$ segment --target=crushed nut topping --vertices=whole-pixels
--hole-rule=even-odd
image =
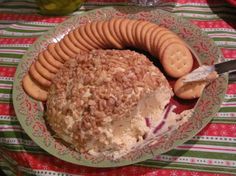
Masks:
[[[81,152],[85,152],[91,149],[99,151],[94,148],[93,144],[100,145],[111,142],[111,135],[103,129],[112,126],[115,121],[129,118],[133,110],[137,105],[140,99],[144,96],[156,90],[156,88],[162,86],[170,89],[168,82],[158,68],[153,65],[151,61],[143,55],[129,50],[94,50],[89,53],[84,53],[80,54],[74,59],[67,61],[64,66],[57,74],[49,91],[47,106],[47,120],[54,131],[60,136],[67,136],[66,141],[72,144],[75,148]]]

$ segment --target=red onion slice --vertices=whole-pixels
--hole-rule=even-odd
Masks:
[[[166,119],[167,118],[172,106],[172,105],[169,104],[166,109],[165,111],[164,118],[162,119]]]
[[[165,123],[164,119],[160,124],[155,127],[153,133],[156,134],[164,125]]]
[[[150,118],[146,117],[145,119],[146,125],[147,127],[151,127],[151,125]]]
[[[153,133],[155,134],[164,126],[165,122],[165,121],[167,118],[171,110],[172,105],[170,104],[168,104],[165,110],[162,121],[154,128]]]

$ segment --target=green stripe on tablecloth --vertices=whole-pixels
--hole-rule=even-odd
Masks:
[[[234,107],[223,107],[218,111],[221,112],[236,112],[236,108]]]
[[[236,122],[235,118],[233,119],[228,119],[224,118],[226,119],[221,120],[223,119],[214,119],[210,122],[214,123],[218,124],[216,123],[223,124],[221,123],[228,124],[234,124],[235,126]]]
[[[4,46],[0,44],[0,50],[5,49],[15,50],[13,49],[20,50],[27,51],[29,46],[23,46],[19,44],[19,46],[14,46],[10,45],[10,44],[6,46],[5,44]]]
[[[13,138],[11,137],[16,138],[22,138],[28,140],[32,139],[23,131],[8,131],[6,132],[0,132],[0,136],[2,137],[9,138]]]
[[[236,46],[236,45],[230,46],[225,45],[227,44],[221,45],[223,44],[217,44],[216,42],[216,45],[220,48],[230,49],[234,49]]]
[[[17,63],[11,62],[13,63],[9,62],[4,62],[4,63],[0,61],[0,66],[9,67],[17,67],[18,63]]]
[[[23,54],[19,54],[9,53],[0,53],[0,57],[4,57],[13,58],[22,58]]]
[[[12,89],[0,89],[0,93],[11,94],[12,93]]]
[[[210,122],[214,123],[218,123],[223,124],[221,123],[228,124],[236,124],[236,118],[231,118],[233,119],[228,118],[224,118],[220,117],[222,118],[215,118]]]
[[[45,151],[39,147],[37,146],[33,146],[21,145],[23,144],[19,145],[6,144],[2,144],[0,145],[2,149],[6,149],[10,151],[20,152],[24,152],[26,151],[30,153],[44,154],[45,156]]]
[[[33,33],[36,32],[34,33],[41,32],[45,32],[49,30],[25,30],[17,29],[9,28],[6,30],[4,31],[10,32],[14,32],[23,33],[27,33],[25,34],[29,33]]]
[[[0,120],[0,126],[3,125],[16,125],[20,126],[20,125],[19,121],[14,121],[10,120],[9,122],[9,120],[5,121],[4,120]],[[0,133],[1,135],[1,131]]]
[[[230,38],[229,37],[225,38],[211,37],[214,41],[222,41],[231,42],[235,42],[235,46],[236,44],[236,39]]]
[[[231,174],[236,173],[236,168],[228,167],[218,166],[205,165],[201,164],[192,164],[176,162],[167,162],[155,160],[147,160],[147,161],[135,164],[141,166],[146,166],[158,168],[173,169],[182,169],[196,171],[202,171],[207,172],[220,173]],[[216,168],[216,166],[217,167],[217,171]]]
[[[11,85],[9,84],[13,85],[13,81],[9,80],[0,80],[0,84],[6,84]]]
[[[195,151],[191,151],[187,149],[185,150],[178,150],[174,149],[166,153],[167,155],[176,156],[181,156],[192,157],[209,158],[219,159],[226,160],[230,160],[234,161],[236,157],[236,154],[223,153],[217,152],[211,152]]]
[[[4,84],[13,85],[13,81],[1,80],[0,79],[0,83]]]
[[[12,103],[12,100],[10,100],[6,98],[7,99],[1,98],[0,103],[8,103],[6,104]]]
[[[225,99],[225,102],[236,102],[236,98],[231,98],[229,99]]]
[[[232,31],[220,30],[220,28],[216,28],[215,30],[217,31],[209,31],[205,30],[205,33],[210,34],[216,34],[214,35],[220,34],[224,35],[225,34],[231,34],[235,36],[236,34],[236,32]]]

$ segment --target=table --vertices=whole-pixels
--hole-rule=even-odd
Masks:
[[[38,37],[59,23],[64,21],[69,16],[51,17],[42,16],[38,14],[39,10],[33,0],[18,0],[16,1],[6,1],[0,2],[0,168],[8,175],[78,175],[131,175],[138,176],[143,175],[147,176],[162,175],[200,176],[205,175],[231,175],[236,174],[236,84],[230,84],[224,101],[218,113],[204,129],[189,141],[173,150],[149,160],[129,166],[117,168],[102,169],[79,166],[65,162],[54,157],[44,151],[33,142],[27,135],[21,127],[15,115],[12,100],[12,91],[13,79],[16,68],[22,57],[30,45],[34,43]],[[222,0],[164,0],[161,8],[172,12],[178,15],[188,19],[208,34],[220,48],[226,60],[236,59],[236,11],[234,7]],[[110,0],[89,0],[80,9],[71,15],[80,14],[87,10],[110,5],[120,6],[128,4],[125,0],[118,0],[113,2]]]

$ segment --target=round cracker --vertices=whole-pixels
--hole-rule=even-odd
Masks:
[[[151,37],[154,31],[158,29],[156,28],[159,28],[159,26],[154,26],[154,27],[149,29],[144,36],[146,37],[144,37],[146,49],[146,51],[148,51],[151,55],[150,50],[151,52]]]
[[[159,48],[159,53],[158,51],[159,58],[161,61],[163,57],[163,53],[166,48],[167,47],[171,44],[173,43],[177,43],[184,44],[182,40],[180,38],[176,37],[171,37],[173,38],[169,38],[163,42]]]
[[[126,47],[127,46],[131,46],[131,44],[128,38],[129,33],[132,34],[132,30],[131,32],[132,26],[132,22],[134,21],[127,19],[122,19],[120,23],[120,24],[119,28],[122,40]]]
[[[160,49],[161,45],[166,41],[173,38],[178,38],[178,36],[172,32],[170,31],[166,33],[162,33],[164,34],[159,37],[159,41],[156,47]]]
[[[58,69],[58,68],[55,67],[49,63],[48,62],[45,58],[42,52],[40,54],[39,52],[38,59],[38,60],[42,65],[43,66],[48,70],[53,73],[57,73]]]
[[[47,100],[47,96],[48,92],[47,92],[46,88],[45,88],[41,86],[34,80],[33,80],[29,74],[26,74],[23,79],[22,82],[23,89],[24,89],[26,93],[34,99],[37,100],[41,101],[45,101]]]
[[[72,42],[75,46],[81,50],[85,51],[89,51],[89,49],[85,47],[85,46],[80,43],[82,42],[79,42],[77,38],[75,36],[75,30],[72,31],[68,33],[68,38],[69,36],[70,41],[72,41]]]
[[[51,81],[50,81],[46,79],[38,73],[35,67],[35,66],[34,62],[30,67],[29,72],[30,76],[40,85],[43,87],[49,87],[51,85]]]
[[[64,59],[63,61],[60,56],[58,54],[55,49],[55,43],[50,43],[47,48],[47,49],[54,58],[59,61],[63,63],[64,63]]]
[[[66,44],[64,38],[65,40],[65,36],[59,43],[60,46],[65,53],[71,58],[75,57],[77,54],[77,53],[70,49],[70,46]]]
[[[120,40],[123,45],[126,46],[127,43],[124,41],[123,40],[120,28],[122,26],[120,26],[122,21],[125,20],[123,18],[119,18],[115,20],[114,23],[114,30],[117,36]]]
[[[205,81],[188,82],[184,82],[185,77],[180,77],[176,82],[174,86],[174,92],[176,96],[182,99],[186,99],[188,100],[198,98],[200,97],[204,89],[207,84],[207,82]]]
[[[108,41],[111,45],[113,47],[118,49],[122,49],[123,48],[122,44],[117,41],[112,35],[109,28],[109,21],[104,21],[103,26],[102,24],[102,28],[105,32],[105,37],[107,41],[108,39]]]
[[[59,69],[60,68],[63,66],[63,63],[54,58],[48,50],[46,50],[41,53],[45,56],[44,57],[48,63],[55,67]]]
[[[77,54],[81,51],[85,51],[75,45],[70,39],[68,35],[66,35],[63,39],[64,42],[67,47],[68,45],[68,49],[69,47],[73,52]]]
[[[147,51],[148,50],[146,41],[146,37],[149,37],[147,36],[151,34],[147,34],[150,33],[151,29],[152,29],[157,26],[156,24],[149,22],[148,23],[148,24],[144,26],[140,32],[141,40],[142,41],[140,41],[143,47],[143,49]]]
[[[138,35],[140,35],[139,33],[137,36],[136,29],[142,21],[140,20],[135,20],[135,21],[132,26],[131,32],[132,36],[128,36],[129,40],[129,41],[133,47],[138,48],[139,48],[139,44],[137,40]],[[133,38],[133,42],[132,39],[131,38]]]
[[[99,35],[104,43],[107,47],[108,48],[112,48],[112,45],[111,47],[112,43],[105,37],[107,31],[104,31],[103,29],[103,25],[105,21],[98,21],[96,24],[96,29]]]
[[[107,43],[104,42],[106,42],[102,37],[102,35],[101,37],[97,30],[97,23],[99,22],[96,21],[94,22],[92,22],[91,25],[91,29],[92,33],[97,40],[99,41],[100,45],[104,46],[103,47],[103,48],[107,48],[108,47]]]
[[[157,33],[164,29],[165,28],[161,27],[157,26],[159,27],[155,27],[153,31],[152,29],[152,32],[150,36],[150,41],[149,39],[150,43],[150,49],[148,48],[149,53],[156,57],[156,53],[154,52],[153,51],[154,39]]]
[[[60,57],[64,62],[70,59],[70,56],[69,56],[64,52],[60,46],[60,44],[59,43],[61,42],[57,43],[55,45],[55,49],[58,54]]]
[[[159,49],[158,47],[157,47],[160,40],[159,40],[162,35],[169,32],[168,29],[164,28],[161,30],[158,31],[160,32],[157,32],[153,39],[153,41],[151,51],[154,55],[156,57],[158,57]]]
[[[132,45],[134,48],[135,44],[135,40],[133,35],[132,30],[134,27],[134,25],[137,20],[130,20],[129,24],[126,26],[126,28],[128,36],[126,37],[128,37],[128,41],[131,47]]]
[[[116,28],[115,23],[120,19],[118,18],[111,18],[113,19],[109,20],[108,26],[111,34],[114,39],[120,44],[121,44],[123,48],[124,46],[124,45],[122,41],[121,36],[120,38],[117,32],[116,33],[115,26]]]
[[[101,47],[95,43],[97,42],[94,42],[94,36],[91,36],[91,38],[88,37],[86,31],[86,26],[90,26],[90,24],[85,24],[87,25],[84,25],[78,28],[78,29],[80,33],[82,37],[83,35],[83,39],[91,46],[93,47],[91,48],[98,49]]]
[[[82,35],[80,31],[80,28],[83,26],[81,26],[75,30],[74,29],[74,33],[73,31],[74,35],[78,42],[79,43],[88,49],[89,51],[95,49],[95,48],[86,41]]]
[[[166,47],[166,48],[163,53],[163,57],[161,61],[162,65],[163,65],[164,69],[169,76],[176,78],[178,78],[190,72],[192,68],[193,64],[193,59],[191,54],[189,50],[186,46],[179,43],[173,43]]]
[[[92,32],[92,26],[95,26],[95,22],[91,22],[90,24],[85,25],[85,31],[88,37],[89,38],[93,41],[92,42],[96,43],[96,45],[100,48],[104,48],[102,49],[106,48],[104,44],[102,43],[101,39],[97,39],[100,37],[98,36],[94,36],[99,34],[96,32],[96,34]]]
[[[35,67],[38,73],[46,79],[50,81],[54,78],[55,74],[54,74],[50,72],[40,64],[41,63],[37,60],[35,63]]]
[[[142,43],[142,37],[141,32],[144,27],[150,23],[147,21],[140,21],[136,26],[134,29],[135,31],[134,30],[135,34],[136,38],[135,37],[136,42],[136,46],[140,49],[143,49],[144,51],[144,43]]]

